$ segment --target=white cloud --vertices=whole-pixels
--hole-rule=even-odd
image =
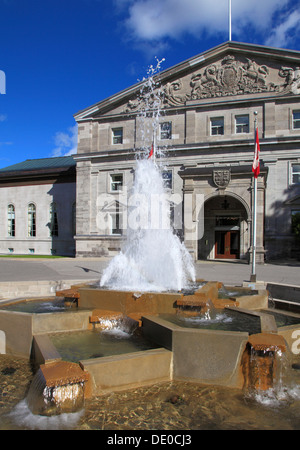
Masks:
[[[55,147],[52,153],[52,157],[64,156],[68,156],[77,153],[77,124],[72,127],[68,128],[67,132],[56,132],[54,139]]]
[[[0,122],[2,122],[6,120],[7,119],[7,115],[3,114],[0,114]]]
[[[183,34],[187,33],[200,37],[207,37],[218,34],[228,35],[228,0],[115,0],[124,7],[127,3],[128,18],[124,21],[131,38],[136,41],[158,41],[168,38],[179,39]],[[245,0],[232,0],[232,33],[243,41],[250,25],[253,30],[269,33],[273,18],[288,5],[289,0],[253,0],[249,2]]]
[[[271,34],[266,42],[267,45],[277,47],[285,47],[289,45],[289,43],[294,41],[297,33],[298,35],[300,31],[300,10],[294,10],[288,14],[283,18],[282,22],[278,24],[276,28],[272,30]]]

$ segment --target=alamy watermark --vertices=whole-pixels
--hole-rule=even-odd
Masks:
[[[0,70],[0,94],[6,94],[6,76],[4,71]]]
[[[202,238],[204,233],[204,194],[199,194],[185,193],[184,202],[181,194],[177,193],[161,193],[163,194],[151,193],[148,195],[141,193],[128,194],[126,187],[116,194],[100,194],[97,198],[97,211],[96,222],[98,230],[106,235],[110,226],[117,229],[122,233],[126,230],[165,230],[171,228],[177,231],[184,231],[185,240],[197,240]]]
[[[298,355],[300,354],[300,329],[296,330],[294,330],[291,336],[293,340],[292,347],[291,345],[291,350],[293,354]]]

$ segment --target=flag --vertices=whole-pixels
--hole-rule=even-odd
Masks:
[[[152,146],[148,156],[148,160],[149,159],[153,156],[154,151],[153,147],[153,143]]]
[[[256,128],[255,148],[254,158],[252,168],[253,174],[254,172],[254,177],[257,178],[260,172],[260,166],[259,157],[260,149],[258,132],[258,128]]]

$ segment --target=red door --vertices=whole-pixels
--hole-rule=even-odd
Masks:
[[[239,259],[239,245],[240,235],[239,231],[232,231],[215,231],[215,258],[220,259]]]

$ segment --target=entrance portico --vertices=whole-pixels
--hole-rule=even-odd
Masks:
[[[212,260],[216,259],[225,260],[246,260],[250,263],[252,252],[252,214],[253,192],[253,176],[251,166],[247,165],[239,166],[195,168],[187,168],[180,172],[183,182],[185,217],[188,213],[187,208],[191,211],[197,211],[194,221],[197,229],[197,235],[194,240],[185,240],[187,246],[193,253],[196,259]],[[261,171],[258,181],[257,234],[257,248],[256,260],[259,264],[264,262],[264,231],[265,189],[267,173],[267,168],[261,166]],[[193,197],[193,205],[187,206],[185,201],[188,193],[190,204]],[[202,207],[196,203],[202,201]],[[191,238],[191,232],[187,235]]]

